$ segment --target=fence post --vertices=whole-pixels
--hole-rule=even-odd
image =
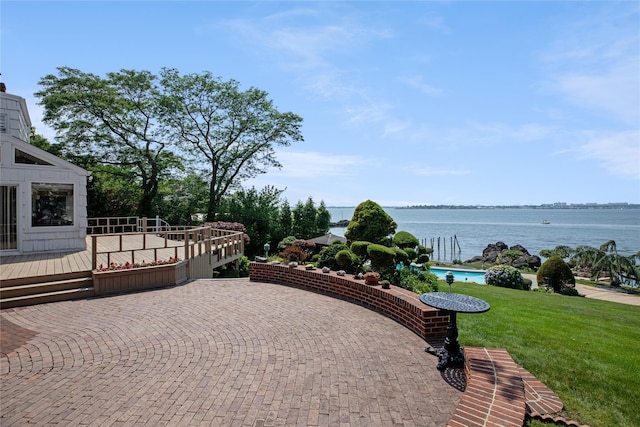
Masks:
[[[92,246],[92,270],[96,270],[97,268],[97,238],[96,234],[91,236]]]

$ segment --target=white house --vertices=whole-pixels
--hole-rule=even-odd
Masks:
[[[86,248],[87,206],[87,182],[90,172],[85,170],[30,144],[31,123],[24,98],[6,93],[5,85],[0,82],[0,254],[9,254],[52,251],[82,250]]]

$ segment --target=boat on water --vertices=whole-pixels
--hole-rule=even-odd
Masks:
[[[541,223],[544,224],[549,224],[552,223],[548,220],[542,220]]]

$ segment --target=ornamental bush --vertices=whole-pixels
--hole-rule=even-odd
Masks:
[[[409,259],[407,251],[394,246],[392,249],[395,255],[395,261],[396,263],[400,263],[407,264],[408,259]]]
[[[419,244],[419,240],[412,234],[406,231],[399,231],[394,235],[392,239],[392,243],[402,249],[407,248],[416,248]]]
[[[397,225],[391,216],[389,216],[379,204],[370,200],[361,203],[357,206],[345,232],[345,236],[348,242],[359,241],[368,241],[374,243],[385,243],[389,240],[388,236],[394,235]]]
[[[417,263],[421,264],[425,264],[429,262],[430,260],[429,255],[427,254],[420,254],[417,259]]]
[[[418,255],[414,248],[404,248],[403,250],[407,255],[408,260],[411,261],[416,260]]]
[[[341,268],[336,261],[335,257],[337,253],[343,250],[349,250],[349,247],[345,244],[339,241],[335,241],[334,243],[323,248],[318,255],[318,267],[328,267],[332,270],[336,271],[341,269]]]
[[[367,247],[372,243],[365,241],[353,241],[350,246],[350,250],[355,254],[361,258],[367,258]]]
[[[537,273],[537,281],[539,286],[543,286],[554,291],[554,292],[559,293],[565,288],[575,288],[575,278],[570,268],[560,256],[553,256],[542,264]]]
[[[359,257],[348,249],[342,249],[335,255],[335,259],[338,265],[345,271],[350,273],[355,272],[356,266],[358,266],[360,262]]]
[[[374,269],[379,269],[383,270],[388,269],[393,267],[395,258],[395,252],[390,248],[382,245],[376,244],[370,244],[367,248],[367,254],[369,258]]]
[[[434,292],[438,291],[438,279],[436,275],[429,271],[418,271],[406,267],[399,270],[395,270],[393,274],[393,282],[398,286],[416,293],[421,294],[429,292]]]
[[[513,267],[505,265],[498,265],[489,268],[485,274],[485,280],[488,285],[517,289],[525,289],[523,285],[523,278],[519,270]]]
[[[290,246],[285,248],[281,253],[280,251],[280,257],[286,261],[293,262],[301,262],[305,261],[308,255],[301,247],[297,246]]]

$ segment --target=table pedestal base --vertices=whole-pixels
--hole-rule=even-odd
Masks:
[[[440,358],[437,367],[438,370],[443,371],[447,368],[462,368],[464,365],[464,355],[462,350],[458,346],[458,350],[451,352],[444,348],[445,347],[440,348],[426,347],[425,351]]]

